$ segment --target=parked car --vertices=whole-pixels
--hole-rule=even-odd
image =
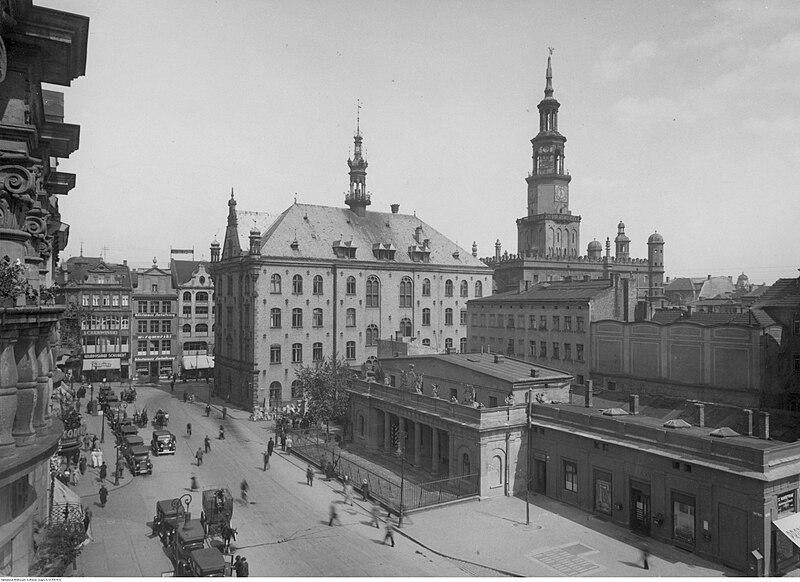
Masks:
[[[164,454],[175,454],[176,450],[176,438],[174,434],[167,430],[159,429],[153,430],[150,448],[153,455],[158,456]]]
[[[187,558],[179,561],[176,567],[176,575],[180,577],[218,577],[231,576],[231,566],[222,553],[217,547],[197,549],[190,552]]]
[[[117,436],[119,443],[124,442],[125,438],[129,436],[134,436],[138,434],[138,429],[135,425],[131,424],[127,424],[125,425],[121,425],[114,431]]]
[[[125,457],[129,467],[130,472],[134,475],[148,474],[152,474],[153,466],[149,454],[149,448],[143,445],[139,445],[133,446],[125,450]]]
[[[121,441],[120,445],[123,456],[133,447],[138,446],[143,446],[144,442],[142,437],[138,435],[126,435]]]
[[[179,499],[171,499],[161,500],[156,503],[156,513],[153,519],[152,528],[154,535],[158,535],[164,545],[169,547],[169,543],[166,539],[167,532],[166,525],[167,520],[171,518],[176,518],[180,510],[178,507]],[[173,529],[170,525],[170,529]]]

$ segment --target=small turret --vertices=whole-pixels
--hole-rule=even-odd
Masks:
[[[360,101],[358,105],[357,126],[356,134],[354,137],[354,151],[353,158],[347,161],[350,171],[350,188],[345,197],[345,202],[356,215],[364,217],[366,213],[366,206],[371,205],[371,196],[366,189],[366,170],[368,164],[362,153],[362,143],[363,139],[360,133]]]
[[[473,241],[472,248],[472,255],[473,257],[477,257],[478,249],[477,245],[475,241]]]
[[[598,260],[602,258],[602,244],[596,239],[589,243],[587,250],[588,258]]]
[[[211,243],[210,248],[211,263],[219,262],[220,258],[220,244],[216,239]]]
[[[626,260],[629,258],[630,254],[629,250],[630,240],[625,233],[625,225],[621,220],[618,225],[618,233],[615,239],[615,243],[616,251],[615,256],[617,260]]]
[[[252,255],[260,255],[261,241],[261,232],[257,227],[253,226],[254,227],[250,230],[249,239],[250,243],[249,254]]]

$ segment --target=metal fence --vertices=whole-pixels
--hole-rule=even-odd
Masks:
[[[401,484],[402,486],[402,504],[405,511],[427,507],[477,495],[479,491],[479,473],[424,482],[416,482],[414,475],[406,475],[404,479],[392,472],[388,475],[370,469],[351,458],[342,455],[342,449],[336,444],[327,443],[318,433],[312,430],[293,432],[293,452],[324,469],[328,462],[332,463],[339,479],[346,475],[354,486],[359,490],[365,480],[368,484],[370,496],[389,508],[397,511],[401,503]]]

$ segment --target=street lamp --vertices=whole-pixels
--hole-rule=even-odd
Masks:
[[[115,447],[116,449],[115,479],[115,486],[119,485],[120,464],[119,451],[120,453],[121,444],[118,442]],[[120,412],[128,406],[123,402],[117,409],[117,425],[119,428],[120,418]]]
[[[402,527],[403,515],[404,480],[405,452],[405,443],[407,436],[407,432],[399,427],[398,434],[398,446],[397,453],[400,457],[401,463],[401,474],[400,495],[399,514],[398,527]]]
[[[182,511],[184,518],[183,528],[187,529],[190,515],[189,508],[192,498],[191,494],[185,493],[179,498],[173,499],[172,506],[178,516]],[[178,574],[179,563],[177,535],[173,535],[173,547],[175,558],[175,562],[176,574]],[[183,504],[185,504],[185,509],[183,508]]]

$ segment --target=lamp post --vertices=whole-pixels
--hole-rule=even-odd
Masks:
[[[173,499],[172,504],[173,509],[175,509],[177,515],[183,514],[184,519],[183,528],[187,529],[190,515],[189,508],[192,498],[191,494],[185,493],[179,498]],[[177,535],[173,536],[173,547],[175,558],[176,575],[180,576],[182,573],[178,573],[179,563]],[[185,509],[183,508],[183,504],[185,504]]]
[[[115,486],[119,486],[120,462],[119,454],[121,446],[119,442],[115,445],[116,453],[115,476]],[[119,426],[120,418],[120,414],[122,409],[126,408],[126,404],[122,403],[117,410],[117,426]]]
[[[405,443],[407,436],[407,432],[399,425],[398,436],[398,445],[397,454],[399,455],[401,462],[401,473],[400,496],[398,528],[402,526],[403,518],[403,508],[404,486],[405,447]]]

